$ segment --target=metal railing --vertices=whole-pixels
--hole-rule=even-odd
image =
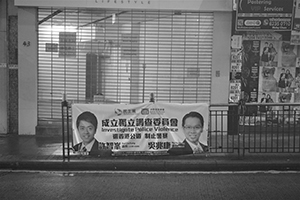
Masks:
[[[266,104],[260,103],[252,104],[228,104],[210,105],[210,119],[208,136],[209,152],[212,153],[236,153],[243,156],[247,153],[300,153],[300,103],[296,104],[270,103]],[[71,126],[71,116],[69,110],[71,106],[67,101],[62,101],[62,126],[63,148],[63,160],[70,160],[70,150],[73,145]]]
[[[65,100],[63,100],[61,105],[62,109],[62,145],[63,157],[63,161],[67,160],[70,161],[70,151],[72,145],[73,147],[72,133],[70,125],[71,124],[70,119],[71,121],[71,116],[69,110],[71,107],[69,103]]]
[[[245,155],[245,153],[300,153],[300,104],[277,104],[273,103],[263,104],[259,103],[255,104],[251,103],[252,104],[236,105],[210,105],[210,119],[209,136],[210,152],[212,153],[216,152],[231,153],[237,152],[239,154]]]

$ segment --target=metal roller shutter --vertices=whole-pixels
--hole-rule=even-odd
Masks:
[[[67,94],[67,99],[74,102],[83,101],[92,102],[96,94],[102,94],[108,101],[123,103],[137,103],[149,101],[149,94],[154,93],[156,101],[188,103],[210,102],[212,53],[213,27],[213,13],[207,13],[183,11],[157,11],[90,9],[69,9],[39,8],[38,39],[38,117],[39,121],[61,119],[61,103],[63,94]]]

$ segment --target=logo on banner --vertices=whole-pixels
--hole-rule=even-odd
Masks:
[[[165,113],[165,112],[164,108],[151,108],[150,110],[150,114],[157,114],[161,115]]]
[[[118,116],[122,115],[122,110],[117,108],[115,110],[115,114],[119,115]]]
[[[124,110],[117,108],[115,109],[115,113],[117,116],[124,115],[129,115],[136,114],[136,110],[134,109],[122,109]]]
[[[149,115],[149,113],[150,113],[148,108],[145,108],[141,110],[141,114],[144,115]]]

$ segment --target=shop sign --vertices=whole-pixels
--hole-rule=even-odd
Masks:
[[[282,31],[291,30],[292,25],[293,11],[293,4],[294,0],[238,0],[236,23],[236,31],[257,30],[265,30]]]

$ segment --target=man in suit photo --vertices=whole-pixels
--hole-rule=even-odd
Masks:
[[[82,141],[74,146],[73,147],[73,151],[75,152],[79,152],[84,155],[90,155],[94,153],[98,152],[99,145],[97,140],[94,138],[97,129],[98,123],[96,116],[92,113],[88,111],[85,111],[79,115],[76,121],[76,126],[79,134]]]
[[[196,154],[206,152],[208,151],[208,147],[200,142],[199,139],[203,131],[204,124],[204,120],[203,116],[199,113],[194,111],[188,113],[183,117],[182,122],[183,131],[185,135],[185,140],[181,143],[184,144],[180,147],[174,147],[170,149],[169,149],[168,153],[171,155],[179,155],[192,154]]]

